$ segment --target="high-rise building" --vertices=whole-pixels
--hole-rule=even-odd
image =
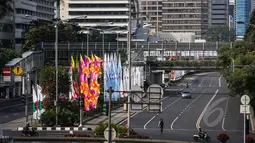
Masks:
[[[6,48],[10,48],[14,49],[14,26],[13,17],[5,17],[4,19],[0,20],[0,47]]]
[[[201,38],[202,35],[206,32],[208,23],[208,0],[152,0],[139,0],[141,15],[142,18],[143,16],[143,20],[148,22],[148,23],[152,24],[151,28],[155,29],[156,32],[168,33],[176,33],[191,32],[196,33],[196,38]]]
[[[228,26],[229,24],[229,0],[209,0],[208,13],[208,24],[209,26],[220,25],[224,25]]]
[[[162,1],[164,0],[139,0],[140,12],[141,15],[140,16],[143,21],[151,25],[150,28],[153,31],[158,34],[160,32],[162,32]]]
[[[251,0],[235,0],[235,24],[236,34],[237,38],[243,38],[243,36],[244,36],[247,25],[248,22],[249,24],[249,16],[251,12]],[[236,22],[240,21],[244,22],[243,24],[239,23]]]
[[[35,20],[52,20],[54,17],[54,2],[51,0],[16,0],[14,1],[15,11],[15,15],[14,13],[15,21],[15,39],[16,44],[15,46],[15,50],[19,52],[21,51],[24,38],[24,35],[30,23],[30,21]]]
[[[129,7],[128,9],[129,4],[129,0],[65,0],[65,1],[61,3],[60,11],[60,15],[61,19],[65,20],[68,19],[73,19],[73,21],[83,27],[92,27],[96,26],[97,28],[106,30],[105,33],[107,33],[107,29],[111,28],[116,27],[116,29],[112,29],[108,31],[112,33],[113,31],[117,33],[126,32],[127,30],[127,24],[129,17],[128,18]],[[133,5],[134,3],[133,12],[138,11],[138,5],[137,1],[134,0]],[[83,16],[88,16],[85,18],[77,18],[80,17],[85,17]],[[111,22],[113,24],[108,24]]]

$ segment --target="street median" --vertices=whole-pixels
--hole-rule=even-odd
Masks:
[[[14,136],[13,141],[56,141],[67,142],[74,141],[72,142],[83,141],[89,141],[91,143],[97,143],[101,142],[106,141],[104,138],[100,138],[84,137],[77,138],[67,137],[15,137]],[[174,141],[170,140],[161,140],[143,139],[124,139],[118,138],[114,140],[117,143],[133,143],[137,142],[152,143],[194,143],[192,142]]]

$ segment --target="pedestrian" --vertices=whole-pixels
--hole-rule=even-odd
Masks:
[[[161,118],[158,124],[158,127],[160,127],[161,134],[163,134],[164,122],[162,118]]]

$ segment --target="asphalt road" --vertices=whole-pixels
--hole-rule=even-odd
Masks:
[[[240,99],[237,97],[232,97],[228,96],[228,90],[226,82],[219,73],[212,73],[203,76],[199,76],[195,79],[190,87],[191,91],[192,99],[180,99],[180,93],[173,95],[175,96],[163,95],[166,97],[163,101],[163,112],[158,114],[159,113],[154,113],[142,112],[138,114],[131,118],[131,127],[135,129],[139,133],[150,136],[154,139],[174,140],[185,141],[193,141],[192,135],[197,132],[197,128],[200,126],[211,138],[213,142],[218,142],[216,136],[221,133],[227,133],[230,137],[229,142],[234,143],[238,143],[242,142],[243,130],[243,114],[240,114]],[[164,134],[160,136],[160,132],[157,125],[161,117],[164,121],[165,125]],[[174,88],[179,88],[177,87],[171,87]]]
[[[25,116],[25,108],[24,104],[20,104],[21,103],[17,104],[11,104],[7,105],[4,107],[0,107],[0,124],[3,123],[9,122],[17,119],[22,118]],[[32,104],[31,101],[28,105],[28,115],[32,115]]]

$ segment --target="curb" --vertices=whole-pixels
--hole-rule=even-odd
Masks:
[[[92,131],[92,128],[78,127],[37,127],[32,129],[35,129],[33,130],[40,131]],[[25,128],[23,127],[19,127],[18,126],[17,131],[21,131]],[[32,128],[31,126],[30,128]]]
[[[13,141],[59,141],[63,142],[68,141],[89,141],[98,142],[107,141],[103,138],[85,137],[74,138],[68,137],[36,137],[15,137],[14,136]],[[195,142],[181,141],[161,140],[143,139],[123,139],[117,138],[113,141],[127,143],[141,142],[148,143],[193,143]]]

